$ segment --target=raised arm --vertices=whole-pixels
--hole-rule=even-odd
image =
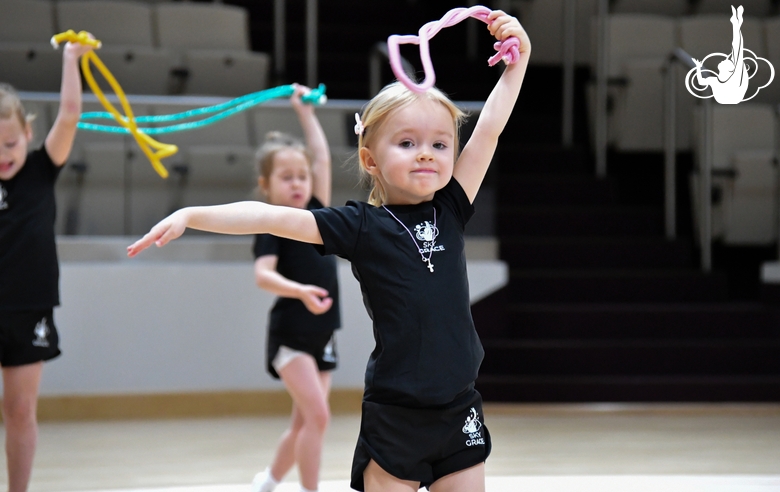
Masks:
[[[312,156],[312,168],[313,186],[312,193],[325,207],[330,206],[331,200],[331,156],[326,136],[316,115],[313,104],[302,104],[301,97],[311,89],[296,84],[294,93],[291,99],[291,103],[297,115],[303,131],[306,145]]]
[[[243,234],[266,233],[299,241],[322,245],[322,240],[313,214],[308,210],[289,207],[277,206],[255,201],[247,201],[222,205],[184,208],[175,212],[157,224],[142,238],[128,247],[128,256],[133,257],[153,244],[161,247],[182,235],[187,228],[224,234]]]
[[[92,50],[92,47],[84,44],[67,42],[63,50],[63,62],[59,109],[53,125],[45,140],[45,147],[47,152],[55,165],[60,166],[64,165],[71,151],[82,109],[82,88],[78,63],[79,58],[84,54]]]
[[[471,137],[465,146],[454,168],[453,175],[465,191],[471,202],[475,199],[497,146],[499,136],[503,130],[510,116],[518,96],[526,71],[531,49],[530,40],[517,19],[500,11],[492,11],[488,18],[492,22],[487,25],[491,34],[501,41],[513,36],[520,40],[520,57],[518,61],[507,66],[485,103]]]

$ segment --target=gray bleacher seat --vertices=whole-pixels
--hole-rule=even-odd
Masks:
[[[186,179],[183,187],[182,202],[183,206],[218,204],[253,199],[255,190],[257,186],[257,176],[254,163],[254,149],[250,147],[227,146],[221,145],[210,145],[208,146],[190,146],[186,152]]]
[[[158,222],[178,208],[175,199],[179,183],[177,174],[172,163],[163,158],[162,163],[169,171],[169,177],[165,180],[155,171],[149,161],[137,146],[131,147],[132,157],[131,162],[129,208],[129,231],[131,235],[143,235]]]
[[[255,137],[255,145],[262,144],[268,132],[279,131],[299,136],[302,140],[302,131],[297,116],[291,107],[265,106],[259,105],[251,110],[251,115]],[[336,147],[348,145],[344,117],[350,117],[354,125],[354,117],[351,113],[347,115],[340,111],[323,108],[315,111],[319,120],[330,146]]]
[[[270,57],[264,53],[240,50],[233,50],[199,49],[186,51],[183,58],[188,74],[184,87],[184,94],[204,95],[238,96],[262,90],[268,88],[268,76],[270,68]]]
[[[729,19],[731,14],[730,9],[728,13],[715,15],[710,14],[687,17],[680,20],[679,25],[680,46],[694,58],[702,60],[711,53],[721,53],[728,55],[732,48],[732,25]],[[678,143],[678,148],[690,149],[692,145],[691,134],[693,108],[698,100],[689,94],[683,83],[677,84],[676,139]],[[758,18],[745,16],[741,28],[745,47],[762,57],[766,57],[766,52],[762,24]],[[682,81],[687,70],[677,66],[676,79]],[[717,60],[710,66],[714,59],[708,60],[706,67],[716,71]]]
[[[57,185],[56,195],[58,204],[58,219],[54,229],[60,234],[101,235],[122,235],[125,231],[125,191],[124,180],[129,157],[128,147],[123,140],[113,142],[91,143],[84,146],[82,163],[87,167],[81,176],[74,164],[67,164]]]
[[[162,3],[155,6],[159,46],[166,48],[173,48],[182,50],[203,49],[249,50],[249,38],[248,15],[244,8],[215,3],[209,4],[189,2],[180,3]]]
[[[731,6],[736,7],[740,5],[744,7],[746,16],[752,16],[756,17],[769,15],[773,9],[772,0],[741,0],[737,1],[729,0],[698,0],[695,3],[695,13],[700,14],[717,14],[725,16],[728,19],[731,15]]]
[[[247,11],[240,7],[217,4],[188,3],[161,4],[156,7],[158,36],[161,47],[178,51],[181,55],[181,61],[188,74],[183,90],[185,94],[238,96],[267,88],[270,60],[267,54],[250,51],[248,19]]]
[[[171,85],[169,79],[172,69],[178,64],[178,60],[170,50],[155,47],[154,31],[152,27],[152,9],[150,5],[133,1],[117,0],[73,0],[57,4],[57,13],[60,30],[72,29],[91,31],[104,45],[97,53],[127,94],[168,94]],[[93,73],[99,81],[103,78],[93,66]],[[100,85],[108,89],[107,84]]]
[[[3,12],[0,16],[0,42],[31,43],[48,43],[55,30],[53,6],[53,2],[42,0],[3,0],[2,5]],[[5,71],[8,65],[2,65]]]
[[[152,24],[152,10],[150,5],[134,1],[116,0],[71,0],[56,3],[58,31],[64,31],[71,29],[78,31],[85,30],[90,32],[106,46],[129,45],[135,46],[154,47],[154,42]]]
[[[2,70],[0,77],[3,81],[13,85],[18,91],[30,91],[57,92],[60,88],[62,65],[62,52],[53,50],[47,42],[39,43],[15,42],[0,42],[0,66]]]
[[[650,14],[611,14],[608,19],[608,78],[623,82],[609,86],[609,94],[614,102],[613,110],[609,116],[609,141],[621,150],[634,151],[659,150],[663,149],[663,66],[666,58],[676,45],[676,21],[673,17]],[[591,121],[595,120],[595,86],[591,85],[589,93]],[[595,59],[596,47],[596,24],[594,20],[591,44]]]
[[[739,105],[713,105],[712,111],[713,163],[713,187],[720,190],[721,201],[713,205],[713,237],[721,238],[727,244],[749,245],[769,244],[777,240],[777,171],[774,165],[776,122],[774,110],[771,105],[744,103]],[[697,165],[700,169],[703,153],[703,112],[699,106],[694,113],[694,148]],[[697,225],[699,188],[698,178],[695,174],[692,183],[694,198],[694,216]],[[724,171],[734,176],[722,176]]]
[[[105,46],[99,50],[98,55],[102,61],[120,85],[125,94],[167,95],[170,91],[171,83],[170,79],[172,70],[177,64],[177,57],[168,50],[138,46]],[[113,92],[107,82],[103,82],[103,77],[97,68],[93,66],[92,73],[105,92],[109,94]]]

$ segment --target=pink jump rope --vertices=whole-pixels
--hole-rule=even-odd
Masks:
[[[429,40],[439,32],[442,28],[454,25],[469,17],[473,17],[486,23],[491,22],[486,20],[492,9],[478,5],[468,8],[456,8],[449,11],[440,20],[429,22],[422,26],[417,35],[391,35],[387,42],[391,68],[397,79],[413,92],[422,93],[433,87],[435,80],[435,75],[429,52]],[[418,44],[420,48],[420,56],[426,78],[420,84],[415,84],[404,71],[401,64],[399,48],[399,44]],[[515,63],[519,58],[519,40],[513,36],[503,41],[498,41],[493,45],[498,52],[488,59],[488,64],[492,66],[502,59],[508,64]]]

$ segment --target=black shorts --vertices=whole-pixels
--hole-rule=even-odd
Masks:
[[[371,459],[392,476],[403,480],[418,481],[421,486],[429,487],[432,483],[449,474],[469,468],[485,461],[491,450],[491,440],[483,419],[481,395],[474,389],[445,406],[433,408],[409,408],[363,401],[361,426],[352,466],[351,488],[364,491],[363,474]]]
[[[293,336],[287,335],[283,336],[278,336],[273,333],[269,332],[266,347],[267,351],[266,355],[267,369],[273,378],[281,379],[272,364],[280,347],[283,346],[309,354],[314,358],[317,364],[319,371],[329,371],[333,370],[337,367],[338,359],[338,354],[336,348],[336,341],[334,331],[328,331],[323,333],[302,334]]]
[[[0,363],[3,367],[18,366],[49,360],[54,358],[61,354],[58,345],[59,339],[57,331],[53,321],[53,309],[25,311],[0,311]]]

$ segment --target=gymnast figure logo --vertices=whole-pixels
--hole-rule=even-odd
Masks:
[[[702,99],[713,97],[719,104],[737,104],[751,99],[757,95],[760,90],[768,86],[774,78],[774,68],[770,62],[744,47],[744,42],[741,31],[744,10],[741,5],[736,9],[732,6],[732,14],[731,19],[733,36],[732,41],[732,50],[730,54],[716,53],[710,54],[702,60],[693,59],[696,66],[687,73],[685,80],[686,87],[691,94]],[[759,64],[758,60],[765,62],[769,68],[770,74],[768,82],[757,89],[753,94],[746,98],[749,82],[758,72]],[[711,57],[719,57],[723,58],[718,65],[718,73],[707,69],[702,69],[704,62]],[[705,91],[708,86],[712,89],[712,94],[704,96],[695,93]],[[704,78],[702,73],[708,73],[710,77]]]

